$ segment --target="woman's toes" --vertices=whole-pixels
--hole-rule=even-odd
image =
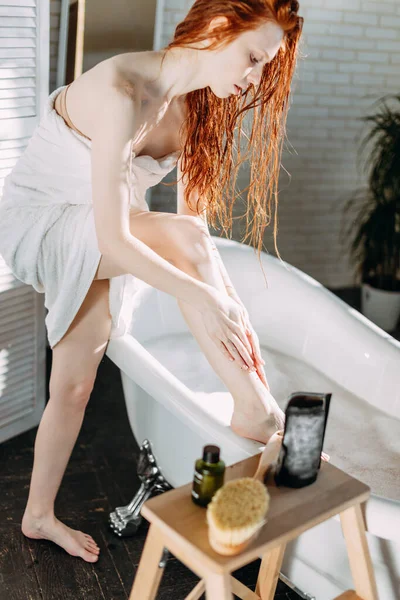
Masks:
[[[97,545],[93,538],[89,537],[87,538],[86,538],[89,543],[90,541],[90,543],[95,545],[96,547]]]
[[[86,541],[88,541],[94,545],[95,547],[99,547],[98,546],[94,539],[90,536],[86,534],[84,534],[85,536]]]
[[[85,561],[90,562],[95,562],[97,561],[99,557],[98,554],[95,553],[88,550],[85,550],[84,547],[81,551],[80,555]]]

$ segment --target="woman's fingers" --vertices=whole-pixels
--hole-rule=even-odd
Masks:
[[[231,361],[234,361],[235,359],[235,358],[229,351],[224,343],[220,339],[219,341],[222,346],[222,351],[225,356]]]
[[[269,392],[270,390],[269,385],[267,381],[265,373],[262,367],[262,365],[258,365],[257,368],[257,373],[260,379],[263,383],[267,389]]]
[[[249,331],[248,335],[253,349],[253,353],[255,357],[260,364],[265,364],[265,362],[262,357],[261,350],[258,339],[251,325],[250,325],[245,328]]]
[[[227,340],[224,342],[229,351],[235,358],[238,361],[241,368],[247,370],[249,367],[241,353],[246,354],[247,353],[243,350],[240,352],[237,347],[235,343],[231,340]],[[252,364],[252,362],[250,359],[250,364]]]
[[[251,355],[251,351],[249,352],[242,342],[240,338],[236,334],[232,332],[230,342],[229,351],[235,351],[242,358],[244,365],[250,368],[255,368],[255,365]]]
[[[230,324],[230,328],[233,333],[235,337],[230,336],[236,344],[236,338],[240,341],[240,343],[245,349],[247,353],[251,360],[252,365],[252,361],[251,356],[253,352],[251,344],[248,337],[245,332],[246,328],[243,329],[234,322],[232,321]],[[241,353],[241,350],[238,346],[238,348]]]
[[[232,361],[237,360],[242,367],[247,366],[242,357],[240,353],[232,340],[227,339],[223,341],[217,337],[215,337],[215,341],[217,345],[221,348],[223,353],[228,359]]]

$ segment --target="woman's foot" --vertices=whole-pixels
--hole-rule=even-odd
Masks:
[[[59,545],[71,555],[80,557],[89,562],[97,562],[100,550],[93,538],[89,535],[77,530],[74,530],[64,524],[54,516],[42,518],[35,518],[25,511],[22,522],[21,531],[27,537],[33,539],[47,539]]]
[[[234,432],[243,437],[254,440],[263,444],[267,444],[272,435],[278,430],[284,428],[284,419],[280,413],[273,413],[266,418],[264,413],[263,418],[251,418],[251,416],[235,411],[231,421],[231,427]]]
[[[265,390],[265,401],[241,406],[235,406],[230,425],[233,430],[239,435],[259,442],[263,444],[267,444],[272,435],[277,431],[284,429],[285,419],[285,413],[280,409],[278,404],[269,391]]]

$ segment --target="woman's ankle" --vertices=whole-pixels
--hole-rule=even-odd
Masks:
[[[24,514],[23,518],[30,518],[36,520],[47,520],[55,518],[54,512],[54,508],[49,509],[45,509],[44,507],[31,506],[27,503]]]

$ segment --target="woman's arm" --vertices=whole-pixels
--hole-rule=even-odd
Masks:
[[[215,294],[215,288],[189,275],[171,264],[130,233],[129,210],[137,208],[132,201],[131,165],[133,140],[142,133],[140,107],[135,106],[133,101],[113,86],[109,86],[93,110],[102,112],[96,115],[98,125],[94,130],[92,137],[91,158],[91,172],[93,211],[98,246],[101,253],[110,257],[124,272],[136,276],[152,286],[191,304],[200,310],[207,305]]]
[[[266,377],[265,372],[262,365],[266,363],[262,358],[261,351],[258,338],[250,322],[246,308],[237,293],[231,281],[225,266],[218,250],[210,236],[210,242],[226,289],[228,295],[244,308],[247,314],[247,321],[246,325],[247,329],[247,333],[252,347],[254,360],[255,360],[257,372],[261,380],[269,391],[269,386]]]
[[[204,223],[210,237],[210,242],[216,258],[222,278],[228,293],[234,289],[231,281],[225,267],[217,248],[211,239],[207,221],[207,216],[205,208],[202,202],[199,202],[199,206],[202,212],[198,214],[190,209],[184,199],[185,182],[182,177],[181,163],[181,159],[178,159],[177,166],[177,178],[178,182],[177,187],[177,213],[182,214],[189,215],[199,219]],[[196,190],[192,192],[190,199],[190,203],[192,206],[196,206],[199,198],[197,191]]]
[[[220,273],[224,282],[228,295],[233,295],[233,291],[236,293],[225,266],[218,250],[210,236],[210,243],[219,267]]]
[[[210,237],[210,243],[222,277],[228,295],[244,308],[247,314],[247,310],[237,294],[226,269],[219,252],[213,241],[209,232],[205,207],[200,203],[201,214],[196,213],[190,209],[184,199],[184,194],[185,184],[182,178],[181,164],[179,159],[177,165],[177,178],[178,182],[177,191],[177,213],[188,215],[201,219],[205,225]],[[261,380],[268,389],[269,388],[264,370],[262,365],[266,363],[262,358],[258,338],[248,318],[246,326],[248,335],[253,351],[253,356],[256,363],[257,372]],[[196,191],[192,193],[190,204],[195,207],[198,200],[198,195]]]

